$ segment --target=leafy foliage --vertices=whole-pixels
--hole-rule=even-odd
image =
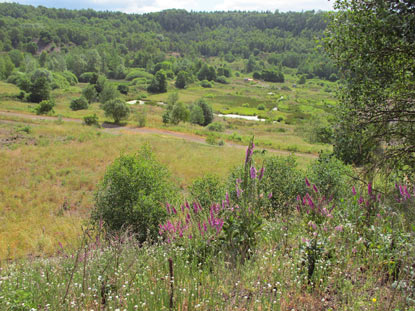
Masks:
[[[120,99],[113,99],[106,101],[102,106],[103,111],[104,110],[105,114],[107,117],[111,117],[113,118],[115,123],[118,124],[123,119],[129,118],[128,117],[130,113],[130,109],[124,101]]]
[[[86,98],[82,96],[80,98],[72,100],[70,104],[70,108],[75,111],[80,110],[87,109],[88,107],[88,102]]]
[[[330,24],[326,33],[325,48],[340,70],[342,79],[342,87],[340,91],[340,99],[342,111],[339,118],[350,124],[346,129],[353,127],[361,135],[367,135],[364,140],[387,144],[380,160],[376,161],[379,166],[398,168],[413,172],[415,160],[414,155],[415,138],[413,129],[414,117],[413,113],[415,92],[413,86],[415,82],[415,59],[414,55],[415,47],[415,23],[414,4],[409,1],[401,1],[337,0],[334,5],[338,12],[332,14]],[[361,147],[364,156],[371,144]],[[347,136],[351,132],[346,132],[343,137]]]
[[[93,219],[98,223],[102,220],[109,231],[131,230],[135,234],[140,242],[143,242],[150,238],[156,238],[158,231],[158,224],[164,220],[168,216],[163,205],[168,201],[174,200],[175,195],[175,191],[169,180],[169,174],[166,168],[156,161],[148,146],[142,148],[136,155],[124,155],[115,160],[107,169],[103,179],[99,186],[95,199],[95,209],[93,213]]]

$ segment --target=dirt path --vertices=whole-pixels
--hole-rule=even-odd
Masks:
[[[152,134],[165,135],[183,139],[194,142],[199,143],[206,144],[205,137],[187,133],[184,133],[161,129],[155,128],[135,128],[119,126],[111,124],[105,123],[103,125],[103,130],[106,132],[112,133],[116,132],[120,133],[125,132],[145,134]],[[12,112],[4,111],[0,111],[0,115],[23,118],[34,120],[49,120],[53,121],[59,119],[56,117],[35,115],[31,114]],[[310,158],[317,158],[317,156],[313,154],[296,152],[291,152],[283,150],[278,150],[266,148],[260,148],[275,154],[287,156],[293,154],[296,156]],[[242,149],[246,149],[246,146],[227,141],[225,146],[232,147]],[[83,123],[82,119],[68,118],[61,118],[61,120],[66,122]]]

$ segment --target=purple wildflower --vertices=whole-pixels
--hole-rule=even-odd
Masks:
[[[250,170],[250,175],[251,179],[255,179],[256,177],[257,171],[255,167],[253,165]]]
[[[339,225],[335,227],[335,231],[340,232],[344,231],[343,230],[343,226],[341,225]]]
[[[356,193],[355,185],[354,187],[353,185],[352,190],[353,195],[356,195],[357,191]]]
[[[268,199],[271,199],[273,195],[271,191],[268,195]]]
[[[307,187],[310,187],[311,185],[307,177],[305,177],[305,182]]]
[[[317,187],[314,183],[313,185],[313,189],[315,193],[318,193],[319,192]]]
[[[253,152],[253,150],[255,146],[253,142],[252,142],[247,149],[246,154],[245,164],[247,164],[251,159]]]
[[[166,209],[168,214],[171,214],[170,205],[169,203],[166,203]]]
[[[230,201],[228,192],[226,192],[226,203],[229,207],[230,205]]]
[[[372,193],[372,184],[370,183],[368,183],[368,194],[371,195]]]
[[[258,179],[261,180],[262,180],[264,173],[264,171],[265,169],[263,165],[262,167],[259,174]]]

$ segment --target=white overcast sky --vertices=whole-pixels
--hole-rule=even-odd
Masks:
[[[36,6],[40,5],[48,7],[75,9],[82,9],[91,8],[97,10],[119,11],[129,13],[141,13],[154,12],[172,8],[181,9],[185,9],[188,11],[226,11],[231,10],[254,11],[273,11],[278,10],[282,12],[291,11],[321,10],[325,11],[332,10],[332,5],[334,0],[244,0],[198,0],[196,1],[186,0],[120,0],[116,1],[112,0],[0,0],[0,2],[16,2],[22,4],[28,4]]]

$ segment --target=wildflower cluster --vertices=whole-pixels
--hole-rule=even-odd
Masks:
[[[159,233],[166,238],[168,243],[176,242],[182,245],[190,243],[192,248],[197,249],[201,247],[205,250],[211,248],[218,247],[223,250],[232,258],[240,257],[243,260],[248,257],[256,242],[256,235],[259,230],[262,223],[262,219],[260,213],[261,207],[265,205],[267,200],[272,197],[272,194],[264,195],[259,189],[258,184],[263,178],[265,170],[263,166],[258,172],[253,162],[253,156],[254,144],[252,140],[247,150],[242,178],[236,178],[235,187],[235,199],[231,200],[227,192],[225,199],[220,203],[214,203],[209,208],[203,207],[197,202],[183,204],[177,211],[176,207],[166,204],[167,213],[172,217],[165,223],[159,225]]]
[[[180,207],[178,212],[175,207],[167,203],[166,205],[167,213],[171,215],[176,215],[175,219],[168,220],[165,224],[160,224],[159,234],[166,237],[168,243],[182,239],[188,239],[199,238],[204,239],[209,242],[219,236],[222,231],[224,222],[225,210],[230,209],[230,203],[228,199],[220,204],[212,204],[208,212],[204,211],[203,207],[197,202],[193,202],[191,205],[187,202]]]

